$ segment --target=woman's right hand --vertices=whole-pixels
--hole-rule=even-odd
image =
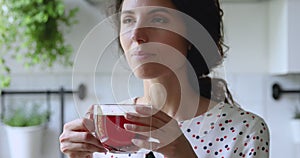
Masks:
[[[60,136],[59,140],[60,140],[60,150],[70,158],[92,158],[93,151],[94,152],[107,152],[107,151],[100,142],[91,132],[95,131],[94,127],[93,122],[91,119],[83,118],[81,119],[77,119],[67,123],[64,126],[63,132]]]

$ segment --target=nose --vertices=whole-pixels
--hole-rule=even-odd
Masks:
[[[132,32],[131,39],[139,44],[140,44],[148,42],[148,37],[146,29],[147,30],[146,28],[136,28],[132,30]]]

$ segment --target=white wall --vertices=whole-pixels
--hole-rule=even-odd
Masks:
[[[264,73],[268,72],[268,40],[268,3],[258,3],[224,3],[223,7],[224,11],[224,22],[225,42],[230,48],[228,54],[228,59],[225,61],[227,73]]]
[[[225,42],[229,45],[230,49],[228,53],[228,59],[226,59],[225,64],[227,72],[227,78],[229,86],[238,103],[240,103],[242,107],[258,114],[264,118],[269,125],[271,138],[270,149],[271,158],[280,158],[284,157],[293,158],[300,157],[298,150],[300,147],[298,144],[294,144],[293,141],[289,121],[292,117],[294,108],[296,105],[300,106],[300,94],[284,95],[279,101],[275,101],[272,97],[271,87],[276,82],[280,83],[285,89],[300,89],[300,74],[296,75],[274,76],[270,75],[269,70],[269,63],[271,58],[270,53],[274,48],[269,46],[269,41],[276,37],[270,33],[269,29],[277,26],[271,26],[268,24],[270,20],[269,9],[270,2],[248,3],[228,3],[224,4],[225,19],[225,34],[227,33]],[[276,65],[281,63],[272,63]]]
[[[249,3],[223,3],[224,17],[224,22],[225,44],[229,46],[229,50],[227,53],[227,57],[224,62],[228,84],[238,102],[244,107],[246,106],[248,110],[254,111],[264,117],[265,113],[264,109],[265,101],[266,88],[264,84],[265,77],[268,72],[268,20],[268,3],[247,2]],[[246,83],[257,83],[255,84],[248,84]]]

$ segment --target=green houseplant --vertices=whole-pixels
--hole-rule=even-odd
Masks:
[[[300,137],[299,132],[300,134],[300,109],[298,105],[295,105],[295,108],[293,117],[290,122],[292,137],[293,135],[293,142],[297,144],[300,144]]]
[[[37,126],[46,123],[50,116],[50,112],[48,111],[41,111],[40,105],[39,104],[35,104],[30,108],[29,109],[24,107],[24,106],[13,109],[4,117],[3,122],[5,124],[12,127],[20,127]]]
[[[22,61],[25,67],[29,67],[35,65],[40,65],[50,67],[56,62],[65,65],[71,65],[70,57],[72,53],[72,47],[64,41],[64,28],[68,28],[72,25],[76,23],[75,16],[79,8],[74,8],[68,11],[65,10],[65,5],[63,0],[1,0],[0,3],[0,89],[9,86],[11,81],[10,74],[11,69],[9,64],[5,61],[10,58]]]
[[[293,119],[299,119],[300,121],[300,110],[298,106],[296,106],[295,109]]]

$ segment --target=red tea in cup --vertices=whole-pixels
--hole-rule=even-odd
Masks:
[[[101,142],[110,152],[119,153],[130,153],[138,151],[138,147],[133,144],[131,140],[135,138],[138,138],[140,135],[130,132],[125,129],[124,128],[124,124],[138,124],[125,119],[124,115],[127,113],[135,113],[135,106],[137,105],[119,104],[104,104],[102,105],[94,105],[94,119],[96,132],[97,136]]]

